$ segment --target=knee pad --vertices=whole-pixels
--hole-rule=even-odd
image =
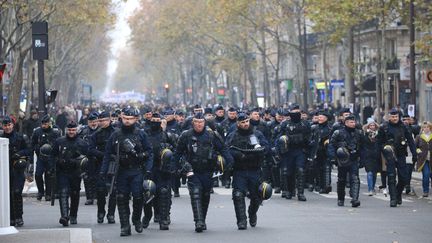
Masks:
[[[239,190],[233,190],[232,194],[233,200],[245,198],[245,194]]]

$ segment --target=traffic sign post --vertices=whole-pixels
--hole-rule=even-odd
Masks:
[[[39,104],[38,111],[41,117],[48,112],[47,111],[45,93],[44,67],[44,60],[48,60],[48,24],[45,20],[44,22],[32,22],[32,41],[33,59],[38,61],[38,88]]]

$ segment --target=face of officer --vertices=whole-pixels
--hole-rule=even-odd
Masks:
[[[42,123],[41,126],[42,129],[46,129],[50,128],[51,124],[51,122],[44,122],[46,123]]]
[[[88,122],[88,126],[92,129],[96,129],[98,125],[98,120],[96,119],[94,120],[89,120]]]
[[[284,119],[284,116],[280,115],[281,114],[276,114],[275,118],[277,122],[281,123]]]
[[[193,128],[195,132],[199,133],[203,131],[205,126],[205,119],[199,119],[193,118]]]
[[[260,119],[259,112],[255,111],[251,113],[250,118],[251,119],[255,121],[261,120]]]
[[[144,118],[147,120],[151,120],[152,116],[152,112],[148,112],[144,114]]]
[[[2,124],[2,127],[4,131],[4,133],[8,134],[12,133],[14,127],[13,123],[10,122],[6,124]]]
[[[224,110],[217,110],[215,113],[216,116],[219,117],[223,117],[224,115]]]
[[[66,128],[66,135],[71,138],[73,138],[77,136],[77,129],[76,127],[74,128]]]
[[[318,118],[318,123],[321,124],[322,124],[328,121],[328,120],[327,116],[323,115],[319,115]]]
[[[244,130],[245,130],[249,129],[250,123],[249,119],[245,119],[247,120],[239,121],[237,122],[238,128]]]
[[[195,113],[193,114],[204,113],[204,109],[202,108],[194,108],[193,112]]]
[[[394,114],[396,115],[390,115],[389,118],[389,122],[393,123],[394,124],[398,123],[399,121],[399,114]]]
[[[175,118],[178,123],[183,123],[185,119],[184,115],[176,115]]]
[[[118,121],[118,117],[111,117],[111,121],[113,122],[117,122]]]
[[[122,115],[122,121],[123,125],[128,127],[133,125],[136,121],[138,119],[134,116],[130,116]]]
[[[347,117],[352,113],[346,112],[342,114],[342,117],[341,115],[339,119],[342,121],[344,121],[346,117]]]
[[[305,113],[301,113],[301,119],[304,120],[308,120],[308,115]]]
[[[314,123],[318,123],[319,121],[319,116],[314,115],[312,118],[312,122]]]
[[[106,117],[108,118],[102,118],[98,120],[99,124],[100,127],[103,128],[107,128],[110,124],[110,118]]]
[[[214,119],[215,118],[213,114],[205,114],[204,116],[205,120],[210,121]]]
[[[235,111],[231,111],[233,112],[228,112],[228,117],[229,119],[234,120],[237,116],[237,112]]]
[[[346,120],[345,122],[345,126],[349,128],[355,128],[356,124],[355,120]]]

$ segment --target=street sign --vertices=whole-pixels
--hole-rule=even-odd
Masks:
[[[36,60],[47,60],[48,58],[48,26],[47,22],[34,22],[32,25],[32,39],[33,59]]]

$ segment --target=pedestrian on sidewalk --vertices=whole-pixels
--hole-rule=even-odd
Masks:
[[[418,162],[416,167],[417,171],[422,172],[423,197],[428,197],[429,192],[429,188],[431,177],[431,164],[432,142],[432,132],[431,134],[432,127],[432,123],[428,122],[424,122],[421,127],[421,133],[416,137],[415,142],[417,150],[418,156]]]

